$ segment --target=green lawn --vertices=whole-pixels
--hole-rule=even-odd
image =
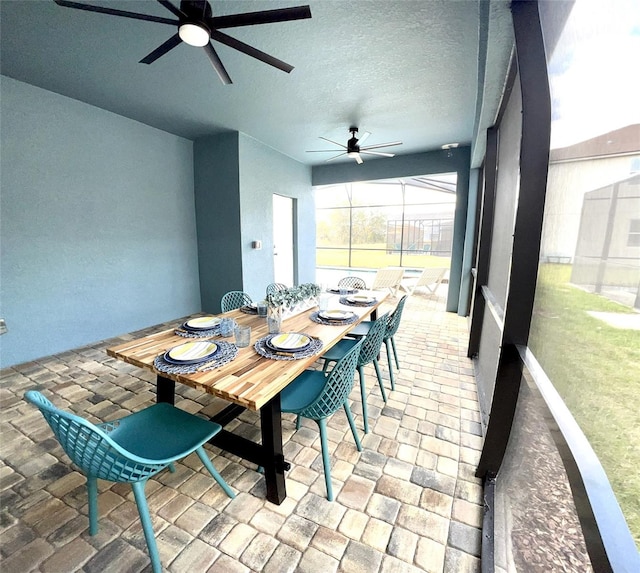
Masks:
[[[545,371],[563,398],[597,454],[609,478],[639,549],[640,546],[640,331],[616,329],[589,315],[586,310],[628,313],[630,309],[598,295],[587,293],[569,284],[571,265],[541,264],[529,345]]]

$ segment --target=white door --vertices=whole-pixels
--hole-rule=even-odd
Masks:
[[[294,223],[293,219],[294,215],[294,204],[293,199],[286,197],[273,194],[273,237],[274,251],[273,255],[274,265],[274,282],[282,283],[288,286],[294,286],[294,248],[293,241]]]

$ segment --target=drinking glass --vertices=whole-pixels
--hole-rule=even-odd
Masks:
[[[319,295],[319,309],[322,313],[322,311],[327,311],[329,307],[329,303],[331,299],[331,295],[325,292],[324,292]]]
[[[220,323],[220,334],[224,337],[229,337],[233,334],[234,328],[236,324],[234,320],[230,318],[223,318]]]
[[[258,316],[262,317],[266,317],[267,315],[267,305],[266,301],[262,300],[262,301],[257,302],[257,312]]]
[[[235,339],[235,343],[238,348],[246,347],[249,346],[251,334],[251,326],[245,326],[237,325],[234,330]]]

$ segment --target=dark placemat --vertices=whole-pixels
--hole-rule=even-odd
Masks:
[[[198,363],[178,365],[167,362],[164,358],[164,353],[158,356],[154,360],[154,366],[158,371],[171,374],[191,374],[200,371],[209,371],[222,366],[232,361],[237,356],[237,348],[235,344],[224,341],[215,341],[219,348],[218,352],[211,358]]]
[[[325,325],[330,325],[339,326],[353,323],[357,321],[358,317],[354,314],[353,316],[343,320],[338,320],[326,319],[320,316],[318,310],[310,315],[310,319],[314,322]]]
[[[214,336],[220,335],[220,329],[219,325],[217,325],[211,329],[201,330],[193,330],[183,327],[176,328],[174,331],[179,336],[187,338],[208,338]]]
[[[257,353],[264,357],[277,360],[294,360],[307,358],[316,354],[323,348],[323,343],[320,339],[304,334],[312,340],[307,348],[298,352],[288,352],[276,351],[266,346],[266,342],[279,334],[270,334],[256,341],[254,348]]]
[[[346,305],[348,306],[367,307],[375,305],[377,303],[377,299],[369,302],[353,302],[348,300],[348,297],[341,297],[339,300],[340,304]]]

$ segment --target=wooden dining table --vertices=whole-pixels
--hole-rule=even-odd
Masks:
[[[170,349],[192,339],[179,336],[173,328],[165,330],[109,348],[106,353],[112,357],[157,373],[157,402],[174,403],[176,382],[229,401],[229,405],[210,419],[224,428],[210,441],[213,445],[249,461],[264,469],[267,499],[274,504],[281,504],[286,497],[285,473],[290,467],[283,454],[280,399],[280,392],[294,379],[341,339],[357,324],[368,317],[375,319],[377,310],[388,295],[383,292],[360,291],[359,294],[368,294],[376,298],[372,306],[341,305],[337,294],[329,303],[329,309],[352,310],[358,319],[350,324],[320,324],[311,320],[312,313],[318,310],[317,306],[283,320],[280,332],[296,332],[320,339],[323,345],[316,355],[293,360],[279,360],[261,356],[254,348],[255,342],[268,334],[266,319],[237,309],[217,316],[233,318],[237,324],[251,326],[251,341],[248,347],[239,348],[234,360],[215,369],[186,374],[171,374],[158,371],[154,366],[155,358]],[[246,409],[259,412],[261,424],[261,444],[226,430],[225,426]],[[225,340],[219,336],[212,336],[211,341]]]

